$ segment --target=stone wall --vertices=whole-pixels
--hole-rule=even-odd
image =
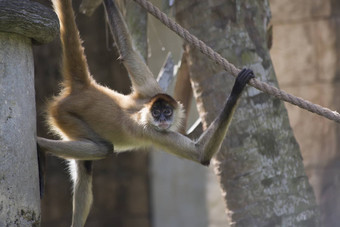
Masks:
[[[280,87],[288,92],[334,110],[340,111],[340,29],[340,2],[336,0],[297,0],[293,1],[283,0],[270,0],[272,13],[273,35],[273,43],[271,54]],[[300,145],[304,160],[305,168],[315,192],[316,197],[321,210],[322,219],[325,226],[335,226],[340,220],[339,214],[340,210],[340,154],[340,126],[336,123],[313,114],[291,105],[287,104],[291,124],[294,130],[295,135]]]

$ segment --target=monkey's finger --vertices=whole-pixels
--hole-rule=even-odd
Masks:
[[[247,68],[243,68],[239,73],[238,76],[240,76],[244,74],[246,72]]]
[[[247,69],[245,73],[245,77],[249,80],[248,81],[253,78],[255,77],[253,70],[249,69]]]
[[[253,71],[250,69],[246,69],[242,72],[241,70],[242,74],[239,75],[240,79],[239,77],[240,82],[245,84],[249,82],[249,80],[255,77]]]

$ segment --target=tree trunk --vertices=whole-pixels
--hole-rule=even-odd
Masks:
[[[305,173],[299,148],[290,126],[286,110],[282,102],[248,86],[234,117],[225,141],[214,162],[228,210],[228,215],[234,226],[318,226],[318,214],[314,196]],[[258,79],[277,85],[274,71],[268,51],[267,44],[267,33],[266,29],[270,18],[269,1],[257,0],[252,1],[212,0],[208,2],[204,1],[180,0],[176,2],[176,19],[184,26],[218,52],[240,68],[249,67],[253,69]],[[189,56],[191,64],[190,69],[194,93],[197,100],[199,112],[205,127],[212,121],[221,108],[233,84],[233,78],[197,50],[191,49]]]
[[[40,43],[50,42],[56,34],[57,28],[57,21],[55,15],[49,10],[43,7],[39,4],[20,0],[15,0],[11,1],[0,1],[0,97],[0,226],[40,226],[40,205],[38,167],[35,138],[36,134],[36,118],[34,94],[34,69],[32,49],[32,41]]]
[[[147,61],[148,50],[147,39],[147,12],[140,6],[131,1],[124,0],[126,7],[126,12],[125,19],[130,32],[134,43],[137,49],[142,56]]]

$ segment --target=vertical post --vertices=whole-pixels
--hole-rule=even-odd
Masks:
[[[5,226],[19,220],[20,225],[25,226],[39,222],[40,204],[39,197],[38,174],[35,139],[35,113],[33,61],[30,39],[17,34],[5,33],[0,33],[0,120],[0,226]]]
[[[35,137],[36,135],[36,119],[34,89],[34,68],[32,50],[32,43],[45,43],[51,41],[57,33],[58,23],[57,19],[52,10],[44,7],[37,3],[24,0],[13,0],[9,1],[0,1],[0,121],[0,226],[40,226],[40,209],[39,186],[38,168]]]

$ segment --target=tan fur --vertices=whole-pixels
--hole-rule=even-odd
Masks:
[[[128,68],[130,73],[147,71],[151,75],[134,76],[137,84],[130,95],[123,95],[100,85],[95,82],[90,75],[87,65],[78,31],[74,22],[74,14],[69,0],[53,0],[55,10],[60,18],[61,28],[60,32],[63,49],[63,70],[65,90],[50,104],[48,109],[49,121],[51,127],[65,138],[73,140],[81,138],[88,138],[88,131],[87,127],[99,135],[104,139],[113,143],[116,151],[130,149],[136,147],[151,145],[150,141],[145,141],[143,129],[138,121],[143,116],[138,116],[146,105],[152,105],[152,98],[160,89],[158,85],[152,88],[154,83],[154,78],[145,65],[139,69],[135,69],[138,64],[133,64],[133,67]],[[129,66],[136,56],[138,54],[134,52],[122,54],[123,63]],[[173,107],[178,108],[182,107],[174,99],[163,94]],[[127,46],[126,48],[121,48],[121,51],[127,50],[132,51],[132,47]],[[139,91],[139,89],[153,91],[148,94]],[[126,42],[131,42],[128,33],[123,36],[128,38]],[[145,84],[153,89],[144,89]],[[84,122],[80,123],[75,117],[80,119]],[[131,134],[137,135],[131,140]],[[179,116],[184,111],[178,110]],[[176,120],[176,125],[181,121]],[[148,83],[151,79],[153,83]],[[87,123],[86,127],[82,123]],[[141,145],[139,141],[144,141]],[[137,146],[134,144],[138,142]]]
[[[60,35],[63,51],[62,60],[63,88],[60,94],[52,100],[47,109],[48,119],[51,130],[57,133],[64,141],[59,142],[38,138],[38,142],[41,147],[62,158],[76,158],[70,161],[70,169],[74,184],[72,227],[83,226],[89,213],[92,202],[92,176],[90,172],[86,172],[85,161],[80,160],[94,160],[103,158],[111,152],[103,142],[113,143],[115,152],[142,147],[151,146],[152,141],[145,136],[144,130],[149,127],[151,121],[143,122],[139,120],[143,118],[144,111],[151,98],[161,91],[151,72],[133,48],[124,23],[118,14],[120,34],[115,38],[120,48],[121,58],[130,73],[133,89],[130,95],[124,95],[97,84],[90,74],[78,30],[76,26],[71,0],[52,0],[54,8],[60,20]],[[171,99],[172,105],[177,102]],[[181,105],[176,105],[177,109]]]
[[[182,104],[178,102],[172,97],[167,94],[161,93],[154,96],[150,99],[148,103],[145,104],[145,109],[144,107],[141,111],[142,119],[141,119],[144,125],[149,123],[153,121],[153,118],[151,113],[151,109],[154,103],[160,100],[162,100],[167,103],[171,106],[173,107],[173,115],[174,115],[172,124],[169,130],[176,131],[182,126],[185,113]]]
[[[134,51],[128,31],[120,13],[114,3],[110,0],[104,0],[104,5],[109,12],[108,19],[112,32],[123,62],[129,73],[133,88],[130,95],[124,95],[96,83],[90,74],[75,21],[71,0],[52,0],[56,12],[60,20],[60,34],[63,50],[63,61],[64,90],[50,104],[47,111],[50,127],[60,135],[63,140],[51,140],[38,137],[37,141],[40,148],[62,158],[71,159],[71,171],[74,181],[73,216],[72,227],[83,226],[89,213],[92,201],[91,184],[92,180],[90,160],[95,160],[107,157],[112,151],[112,142],[115,152],[144,147],[153,146],[183,158],[207,165],[212,157],[218,150],[226,133],[238,100],[245,85],[249,80],[249,72],[238,77],[231,95],[220,114],[197,141],[193,141],[179,133],[175,132],[179,127],[184,114],[181,104],[175,101],[171,96],[163,94],[152,74],[138,53]],[[149,108],[160,98],[174,107],[174,119],[170,130],[159,131],[152,127],[152,115]]]

